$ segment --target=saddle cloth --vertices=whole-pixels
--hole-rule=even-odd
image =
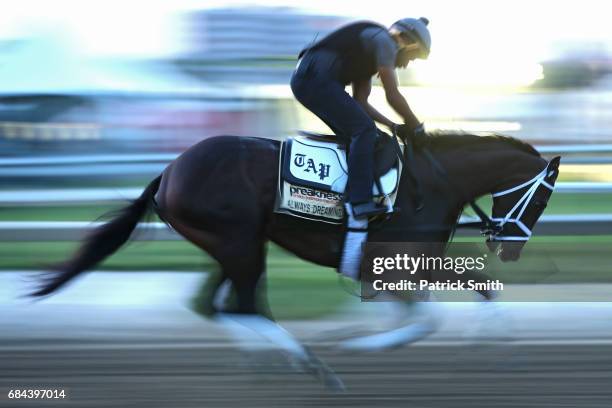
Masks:
[[[293,136],[282,142],[279,164],[278,188],[274,212],[336,224],[342,224],[344,217],[343,199],[348,179],[348,168],[345,148],[337,144],[337,138],[314,134],[307,136]],[[402,167],[392,138],[383,134],[378,140],[375,155],[375,182],[373,186],[373,193],[375,200],[386,205],[391,213],[397,192]]]

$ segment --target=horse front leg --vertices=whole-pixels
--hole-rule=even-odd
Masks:
[[[384,301],[387,308],[387,329],[374,334],[350,338],[339,343],[338,348],[342,350],[360,352],[372,352],[386,350],[400,347],[414,343],[427,337],[436,331],[441,321],[440,314],[434,304],[422,299],[416,300],[412,297],[388,292],[381,292],[379,300]],[[381,303],[377,302],[371,305],[380,307]]]

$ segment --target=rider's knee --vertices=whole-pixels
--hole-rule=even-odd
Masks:
[[[365,141],[372,142],[376,139],[377,129],[374,123],[365,123],[364,123],[357,127],[355,129],[352,133],[352,140],[359,139],[361,143]]]

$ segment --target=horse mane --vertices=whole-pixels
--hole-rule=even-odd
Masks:
[[[463,147],[467,145],[501,144],[505,144],[524,152],[534,156],[541,157],[540,153],[530,144],[514,137],[493,133],[483,133],[475,134],[459,131],[433,131],[428,133],[429,137],[426,139],[433,150],[442,150]]]

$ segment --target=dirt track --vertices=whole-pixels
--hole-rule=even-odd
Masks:
[[[8,278],[0,289],[0,407],[42,406],[93,407],[294,407],[339,406],[356,407],[607,407],[612,406],[612,303],[529,304],[501,304],[503,312],[483,316],[476,306],[458,304],[438,305],[443,322],[439,331],[423,341],[407,347],[382,353],[350,354],[335,351],[330,347],[337,343],[328,336],[338,329],[348,330],[358,321],[369,327],[383,318],[386,308],[372,309],[373,304],[354,304],[346,315],[314,321],[284,322],[285,328],[309,345],[344,381],[348,389],[345,393],[328,392],[312,376],[291,372],[278,354],[267,354],[267,361],[249,365],[243,355],[231,346],[229,338],[215,323],[201,319],[185,308],[181,287],[190,288],[190,277],[177,274],[155,277],[158,286],[132,293],[133,285],[142,285],[142,274],[122,281],[120,286],[108,286],[109,279],[103,274],[93,274],[79,287],[43,302],[31,303],[13,299],[14,288]],[[69,400],[51,402],[6,400],[7,389],[33,387],[66,388]],[[470,331],[482,325],[480,345]],[[503,342],[493,343],[494,338],[506,338]],[[170,293],[166,287],[178,287]],[[86,283],[96,288],[87,290]]]
[[[226,347],[188,347],[178,343],[159,346],[104,347],[99,345],[77,351],[63,345],[59,350],[45,350],[45,346],[19,351],[15,347],[0,352],[0,388],[4,391],[10,386],[46,385],[67,388],[70,400],[54,402],[48,406],[108,407],[197,407],[338,406],[456,407],[609,407],[612,399],[612,345],[535,345],[432,346],[416,346],[383,353],[359,355],[333,353],[320,348],[315,350],[344,380],[349,390],[345,393],[332,393],[325,390],[310,376],[292,373],[275,358],[267,368],[249,366],[238,352]],[[40,402],[10,401],[0,399],[0,406],[43,406]]]

